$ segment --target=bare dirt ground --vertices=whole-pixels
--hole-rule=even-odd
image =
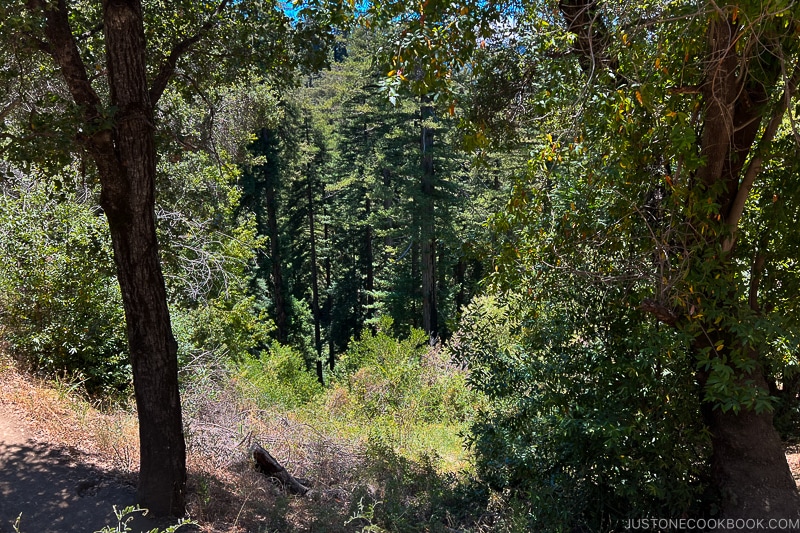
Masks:
[[[0,533],[13,533],[14,525],[19,517],[19,530],[23,533],[85,533],[99,530],[109,523],[117,526],[111,504],[123,507],[134,504],[135,489],[130,482],[130,476],[95,464],[92,458],[76,448],[56,446],[40,441],[35,431],[12,406],[0,404]],[[154,524],[143,524],[139,530],[144,530]]]

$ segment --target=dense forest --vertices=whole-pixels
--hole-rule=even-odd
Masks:
[[[800,436],[800,219],[800,103],[800,4],[789,0],[717,2],[582,0],[368,2],[240,0],[3,0],[0,17],[0,347],[30,374],[79,382],[85,395],[108,405],[133,403],[139,422],[138,501],[157,515],[185,516],[187,501],[186,425],[189,391],[226,386],[263,408],[362,427],[359,437],[398,461],[428,461],[437,489],[416,480],[410,494],[439,491],[413,519],[389,495],[350,501],[365,531],[622,531],[631,520],[653,517],[700,520],[726,531],[755,530],[754,520],[782,520],[780,530],[800,531],[800,496],[787,463],[784,446]],[[464,453],[446,465],[424,458],[423,435],[436,435]]]

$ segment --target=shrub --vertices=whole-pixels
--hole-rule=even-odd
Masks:
[[[703,462],[709,450],[706,431],[698,423],[698,395],[691,378],[685,340],[671,330],[659,330],[639,317],[635,309],[603,307],[605,295],[576,289],[540,305],[514,296],[485,297],[477,299],[466,309],[455,345],[457,353],[470,363],[470,384],[490,397],[491,407],[480,412],[470,431],[470,443],[476,454],[476,465],[479,476],[496,490],[508,493],[518,516],[521,512],[527,529],[544,531],[611,530],[627,518],[642,516],[676,516],[706,507],[700,504],[708,475]]]
[[[341,358],[334,373],[334,389],[329,395],[341,409],[342,398],[351,403],[350,407],[363,417],[387,416],[398,417],[405,422],[446,422],[463,420],[476,398],[467,390],[465,374],[462,369],[450,363],[450,353],[438,347],[428,347],[428,338],[424,331],[412,328],[406,338],[396,338],[387,333],[392,331],[392,318],[384,317],[379,322],[375,334],[368,329],[363,331],[360,340],[353,339],[348,350]],[[344,389],[348,392],[344,395],[340,389]]]
[[[0,198],[0,226],[3,232],[0,242],[0,317],[4,337],[16,357],[32,368],[50,374],[67,373],[83,376],[88,391],[125,388],[130,381],[124,316],[119,289],[115,278],[111,247],[106,220],[95,206],[59,192],[53,183],[18,180],[13,194],[7,190]]]
[[[176,309],[172,310],[173,320],[173,329],[179,344],[179,355],[183,361],[191,354],[197,352],[212,352],[234,360],[241,360],[247,356],[259,353],[269,342],[269,335],[273,328],[273,324],[263,309],[256,308],[255,297],[240,295],[238,298],[219,297],[201,304],[192,309]]]
[[[269,351],[264,351],[258,356],[246,356],[238,366],[237,382],[242,394],[263,408],[276,404],[288,408],[296,407],[307,403],[322,392],[323,388],[314,374],[306,370],[302,355],[293,348],[274,342]]]

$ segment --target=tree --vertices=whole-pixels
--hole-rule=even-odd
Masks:
[[[790,201],[788,180],[798,161],[784,146],[792,142],[798,81],[797,6],[739,2],[723,6],[717,4],[596,2],[580,0],[563,0],[557,4],[525,1],[521,9],[513,4],[428,2],[419,12],[406,12],[399,3],[376,3],[376,16],[405,21],[389,54],[393,62],[389,87],[398,87],[406,76],[413,90],[437,91],[447,100],[455,90],[447,81],[466,63],[478,77],[501,74],[498,94],[509,94],[508,105],[489,110],[528,124],[540,141],[528,179],[515,189],[503,227],[507,244],[501,260],[511,285],[534,282],[519,267],[560,270],[565,278],[596,285],[598,291],[625,286],[611,301],[637,309],[641,320],[656,320],[687,338],[686,355],[699,389],[703,420],[711,436],[711,478],[720,495],[723,516],[732,518],[797,517],[799,500],[773,423],[770,390],[780,391],[781,342],[793,343],[797,332],[779,313],[795,303],[771,300],[760,284],[765,269],[794,283],[792,271],[779,262],[769,263],[772,245],[762,239],[779,210],[765,209],[763,198],[779,204]],[[490,48],[511,50],[518,62],[509,69],[501,62],[478,62]],[[608,257],[583,267],[592,246],[602,246]],[[488,136],[491,124],[477,124],[478,131]],[[522,101],[522,114],[509,112]],[[774,180],[778,176],[787,189],[779,188]],[[422,67],[424,75],[407,76]],[[548,238],[534,237],[534,228]]]
[[[54,75],[43,95],[30,91],[13,96],[3,110],[6,118],[18,118],[18,123],[6,126],[6,152],[25,157],[19,133],[50,148],[49,154],[68,153],[73,144],[86,153],[94,163],[101,188],[101,205],[108,222],[125,313],[140,431],[141,460],[138,493],[139,503],[156,515],[183,515],[185,506],[185,452],[177,374],[176,343],[172,333],[164,281],[159,260],[154,207],[157,149],[158,103],[168,85],[178,77],[186,89],[232,77],[246,65],[257,63],[277,76],[292,69],[299,57],[290,56],[287,17],[270,2],[154,2],[144,10],[140,0],[109,0],[102,3],[33,0],[3,4],[1,36],[8,54],[17,57],[34,54],[43,71]],[[329,12],[319,8],[321,24],[313,47],[326,44],[323,30],[331,21],[320,14]],[[15,79],[25,78],[26,73],[12,68],[3,75]],[[312,47],[306,38],[298,56]],[[34,97],[24,110],[17,102]],[[43,110],[50,114],[44,120],[36,119]]]
[[[479,229],[488,213],[484,208],[493,203],[494,183],[488,184],[478,175],[470,172],[466,153],[460,152],[453,114],[441,111],[425,95],[387,94],[382,65],[365,62],[375,50],[386,46],[383,36],[365,27],[347,38],[349,56],[329,73],[325,73],[317,83],[320,93],[325,94],[325,88],[337,83],[336,98],[328,101],[324,118],[335,117],[329,137],[333,140],[328,168],[332,237],[337,243],[332,250],[353,249],[348,255],[359,257],[363,289],[362,317],[354,317],[352,333],[360,331],[363,321],[373,324],[378,316],[386,314],[395,319],[395,327],[421,326],[433,337],[447,339],[460,308],[474,291],[483,265],[477,242],[485,236]],[[353,274],[347,273],[336,287],[334,310],[348,304]]]

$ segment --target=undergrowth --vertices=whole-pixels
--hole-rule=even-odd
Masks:
[[[207,351],[188,359],[181,373],[189,482],[188,506],[190,515],[204,532],[267,532],[316,531],[325,532],[486,530],[494,515],[486,512],[488,497],[471,479],[468,454],[460,436],[471,418],[470,406],[480,402],[465,386],[465,369],[451,363],[447,350],[429,347],[418,330],[399,340],[389,336],[388,328],[364,334],[343,359],[342,367],[330,374],[324,388],[303,367],[303,359],[290,348],[277,346],[257,356],[235,362]],[[135,409],[130,401],[104,405],[90,399],[80,382],[66,378],[53,382],[38,381],[17,371],[9,360],[3,358],[0,401],[17,404],[47,436],[48,442],[78,447],[111,470],[134,473],[139,463]],[[255,442],[263,446],[295,476],[307,479],[312,491],[304,497],[291,496],[252,468],[248,451]]]

